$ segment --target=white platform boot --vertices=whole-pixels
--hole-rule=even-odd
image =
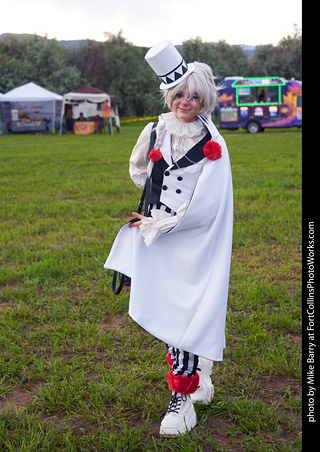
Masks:
[[[192,402],[189,395],[173,392],[167,413],[161,423],[160,430],[160,435],[169,436],[177,436],[180,434],[184,434],[191,430],[197,423],[196,413]]]
[[[192,402],[198,402],[203,404],[207,404],[211,402],[213,398],[214,394],[214,387],[212,383],[211,377],[213,365],[213,362],[208,360],[204,358],[199,357],[198,370],[199,378],[200,376],[199,385],[197,391],[190,395]]]

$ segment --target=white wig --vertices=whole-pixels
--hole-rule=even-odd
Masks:
[[[196,94],[199,96],[202,107],[200,113],[210,114],[214,110],[217,100],[217,95],[218,89],[214,82],[215,78],[210,67],[206,63],[194,62],[195,68],[191,74],[178,84],[171,88],[164,91],[164,97],[166,105],[171,109],[172,103],[177,93],[181,92],[187,85],[191,99]]]

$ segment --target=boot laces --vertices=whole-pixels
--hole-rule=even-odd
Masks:
[[[187,400],[187,396],[183,394],[180,394],[176,392],[175,391],[172,395],[170,403],[168,409],[167,413],[173,412],[177,414],[178,414],[181,407],[182,402],[184,402]]]

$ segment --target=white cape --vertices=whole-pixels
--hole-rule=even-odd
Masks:
[[[219,142],[222,148],[222,157],[214,161],[206,160],[188,208],[184,216],[172,230],[161,236],[148,248],[145,243],[138,227],[129,228],[127,224],[122,227],[117,236],[104,267],[121,272],[131,277],[131,286],[129,314],[143,328],[154,336],[167,344],[214,361],[222,361],[225,344],[225,327],[232,244],[233,208],[232,179],[228,152],[225,142],[213,124],[205,121],[213,140]]]

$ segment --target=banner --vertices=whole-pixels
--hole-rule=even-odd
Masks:
[[[95,125],[94,121],[75,121],[74,124],[74,133],[77,134],[83,135],[92,134],[95,132]]]
[[[110,107],[108,101],[101,103],[101,107],[103,118],[110,118],[111,116],[111,112]]]

